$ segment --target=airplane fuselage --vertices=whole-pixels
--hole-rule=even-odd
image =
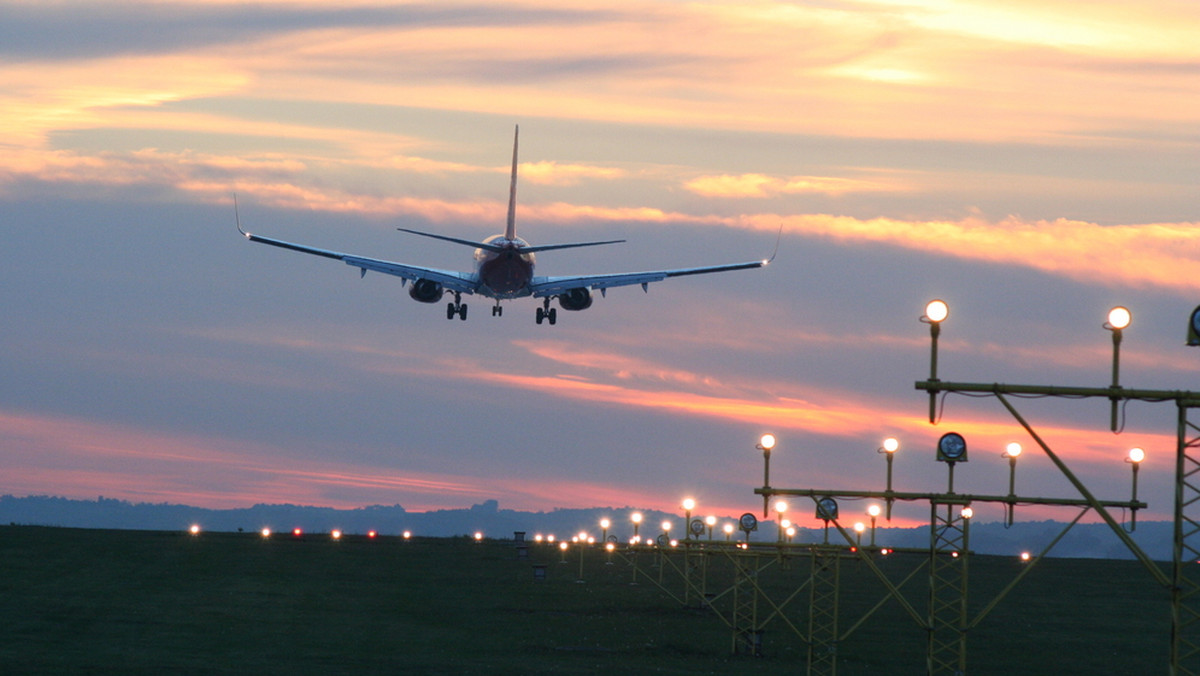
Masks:
[[[481,289],[485,295],[500,299],[523,297],[531,295],[530,283],[533,277],[535,262],[535,254],[520,251],[529,245],[520,238],[509,239],[504,235],[496,235],[483,242],[494,247],[499,247],[501,251],[479,248],[474,251],[474,256],[478,278],[486,290]]]

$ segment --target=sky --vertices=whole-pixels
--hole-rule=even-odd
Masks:
[[[967,438],[970,461],[955,470],[955,490],[997,495],[1008,492],[1007,442],[1023,443],[1015,481],[1020,496],[1077,497],[1071,487],[995,399],[949,396],[931,426],[926,395],[913,385],[929,376],[930,328],[919,321],[927,301],[941,297],[951,307],[939,341],[939,376],[947,381],[1105,387],[1111,382],[1111,334],[1101,326],[1115,304],[1132,310],[1121,351],[1121,384],[1144,389],[1196,389],[1200,352],[1184,346],[1187,318],[1200,299],[1197,183],[1200,178],[1200,6],[1190,0],[1129,2],[883,0],[790,2],[432,2],[50,1],[0,1],[0,493],[181,503],[220,509],[278,502],[338,507],[400,504],[413,511],[464,507],[495,498],[503,509],[537,510],[606,506],[672,510],[691,496],[701,512],[730,515],[761,509],[761,433],[777,434],[770,483],[792,489],[883,490],[882,439],[896,436],[895,489],[934,492],[948,487],[947,466],[934,460],[936,438],[951,430]],[[778,253],[769,267],[612,290],[585,312],[560,312],[557,326],[534,324],[535,300],[515,300],[495,319],[476,296],[469,320],[447,322],[443,306],[414,303],[398,279],[247,241],[235,230],[234,195],[243,227],[260,235],[389,260],[467,271],[469,249],[395,231],[400,226],[477,240],[504,231],[513,127],[521,125],[517,232],[532,244],[622,238],[627,244],[539,253],[538,274],[617,272],[750,261]],[[1138,520],[1171,517],[1175,407],[1169,403],[1124,406],[1121,434],[1110,433],[1107,400],[1019,399],[1020,411],[1100,499],[1130,499],[1129,447],[1146,448],[1138,495],[1151,506]],[[1017,519],[1074,518],[1074,509],[1020,507]],[[898,526],[928,520],[928,505],[898,505]],[[995,505],[975,510],[986,521],[1003,517]]]

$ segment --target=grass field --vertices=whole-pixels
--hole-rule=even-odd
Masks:
[[[512,542],[348,536],[336,542],[324,534],[299,539],[279,534],[266,541],[256,534],[106,531],[0,526],[0,674],[595,674],[805,674],[807,648],[779,619],[766,626],[762,656],[732,655],[732,631],[710,610],[686,607],[654,583],[659,573],[652,554],[638,554],[639,585],[630,585],[635,569],[619,557],[611,566],[600,549],[585,551],[581,584],[579,552],[570,552],[564,564],[558,551],[534,544],[529,560],[518,560]],[[1168,596],[1135,561],[1044,560],[968,637],[968,674],[1154,674],[1167,672],[1169,619]],[[891,600],[839,646],[838,674],[925,674],[925,633]],[[847,629],[884,596],[883,587],[858,560],[840,563],[840,628]],[[974,555],[969,568],[971,616],[978,612],[1020,570],[1017,561]],[[783,565],[777,562],[759,578],[777,604],[802,587],[809,574],[806,556]],[[923,563],[919,555],[895,555],[879,562],[896,583]],[[927,605],[926,576],[922,570],[902,590],[923,613]],[[800,629],[807,628],[807,590],[802,590],[784,613]],[[719,556],[713,556],[709,590],[718,591],[730,581]],[[682,584],[667,566],[663,586],[682,594]],[[547,580],[534,581],[533,563],[546,564]]]

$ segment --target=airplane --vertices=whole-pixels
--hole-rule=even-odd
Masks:
[[[359,269],[362,278],[368,270],[401,277],[401,283],[412,282],[409,292],[410,298],[423,303],[437,303],[447,291],[454,295],[446,310],[447,319],[467,319],[467,306],[461,296],[475,294],[496,300],[491,315],[502,316],[502,301],[529,296],[542,300],[542,306],[536,309],[536,323],[556,324],[558,311],[549,305],[554,298],[562,310],[579,311],[589,308],[593,302],[592,290],[598,290],[604,297],[608,288],[640,284],[647,293],[649,284],[672,277],[765,267],[774,258],[740,263],[641,272],[560,276],[539,276],[534,274],[535,254],[545,251],[620,243],[626,240],[591,241],[533,246],[517,236],[515,226],[519,125],[515,130],[506,231],[479,242],[398,227],[402,232],[474,247],[474,272],[458,272],[394,262],[322,249],[252,234],[242,229],[240,218],[236,218],[238,231],[251,241],[342,261]]]

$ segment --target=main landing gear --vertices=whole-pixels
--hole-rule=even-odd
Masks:
[[[503,308],[500,304],[498,300],[496,304],[492,309],[492,316],[502,316]]]
[[[460,319],[465,321],[467,316],[467,305],[461,302],[461,294],[457,292],[454,294],[455,300],[447,305],[447,319],[451,320],[457,315]]]
[[[536,324],[541,325],[544,320],[549,322],[550,325],[555,325],[557,313],[555,308],[549,308],[551,298],[547,297],[542,308],[537,308],[536,313]]]

